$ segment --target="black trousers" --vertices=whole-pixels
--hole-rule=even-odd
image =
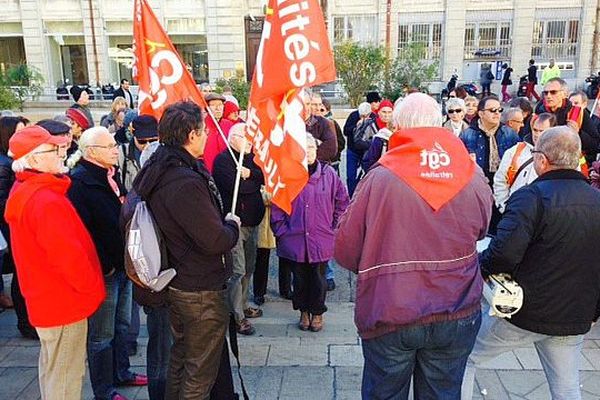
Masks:
[[[326,273],[327,263],[302,263],[290,261],[294,278],[294,290],[292,300],[294,309],[303,312],[307,312],[313,315],[320,315],[327,311],[325,304],[327,284],[326,281]]]
[[[263,296],[266,294],[268,282],[269,267],[270,253],[270,249],[262,248],[257,248],[257,253],[256,257],[255,270],[253,276],[253,291],[254,297]]]
[[[17,322],[19,330],[26,329],[34,329],[31,325],[28,316],[25,300],[21,292],[16,271],[14,271],[11,286],[11,296],[13,300],[14,305],[14,309],[17,317]]]
[[[278,274],[279,290],[279,294],[283,296],[292,293],[292,267],[291,265],[292,261],[281,257],[279,257]]]

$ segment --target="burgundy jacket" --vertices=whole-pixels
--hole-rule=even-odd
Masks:
[[[356,299],[355,320],[360,336],[365,339],[373,338],[410,326],[453,320],[469,316],[479,309],[482,290],[482,283],[475,242],[485,236],[490,219],[493,200],[491,191],[481,170],[477,169],[471,181],[451,200],[436,212],[407,184],[385,167],[376,164],[358,186],[350,206],[340,220],[335,240],[335,259],[341,266],[358,274]]]

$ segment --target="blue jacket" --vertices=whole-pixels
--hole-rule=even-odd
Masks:
[[[484,132],[479,128],[477,124],[472,124],[468,129],[461,133],[460,138],[470,154],[475,154],[477,163],[488,177],[490,176],[489,167],[489,140]],[[506,151],[517,143],[521,141],[517,133],[509,127],[501,124],[496,133],[496,139],[500,160]]]

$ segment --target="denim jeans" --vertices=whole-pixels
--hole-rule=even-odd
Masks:
[[[163,400],[165,396],[166,383],[168,372],[170,349],[173,342],[169,318],[169,310],[166,305],[161,307],[143,307],[144,311],[147,315],[148,342],[147,351],[147,366],[148,386],[149,400]]]
[[[137,341],[139,336],[140,330],[140,307],[135,300],[132,300],[130,327],[129,326],[127,341],[129,350],[137,350]]]
[[[579,372],[578,367],[583,340],[583,335],[565,336],[552,336],[531,332],[520,328],[503,319],[492,317],[484,313],[483,322],[472,353],[469,357],[462,388],[462,400],[472,399],[475,374],[476,368],[483,363],[492,360],[498,356],[515,348],[524,347],[534,344],[548,381],[553,400],[577,400],[581,399],[579,384]]]
[[[424,400],[459,400],[462,379],[468,356],[473,346],[482,319],[479,311],[470,316],[457,320],[409,327],[372,339],[362,340],[365,363],[363,372],[362,391],[362,398],[366,400],[373,399],[408,399],[411,377],[413,381],[415,399]]]
[[[360,167],[362,156],[359,154],[348,148],[346,151],[347,164],[346,165],[347,185],[350,198],[352,196],[356,187],[358,183],[358,174]]]
[[[244,309],[248,308],[248,303],[249,283],[255,268],[256,260],[258,232],[258,227],[241,227],[240,232],[239,239],[232,251],[233,263],[233,274],[228,282],[228,298],[231,310],[235,315],[236,322],[240,322],[245,318],[244,313]]]
[[[329,262],[328,260],[326,271],[326,275],[325,273],[326,280],[334,279],[335,277],[335,272],[334,270],[335,262],[334,260],[330,260]]]
[[[127,338],[131,315],[132,290],[131,283],[127,278],[124,271],[115,271],[112,275],[104,277],[106,292],[106,298],[97,311],[88,318],[88,339],[87,348],[91,382],[94,395],[97,400],[110,400],[115,391],[115,384],[133,379],[133,373],[129,370],[130,366],[127,345]]]

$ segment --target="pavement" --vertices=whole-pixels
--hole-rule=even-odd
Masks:
[[[293,310],[289,301],[279,298],[277,287],[277,259],[272,256],[269,283],[263,317],[252,320],[258,333],[249,337],[239,337],[241,370],[250,398],[257,400],[290,400],[294,399],[329,400],[348,400],[359,399],[363,360],[360,342],[353,321],[355,279],[352,274],[340,268],[336,268],[336,290],[328,294],[327,305],[329,309],[324,318],[326,327],[318,333],[300,331],[296,326],[300,314]],[[474,399],[499,400],[547,400],[551,398],[536,350],[532,347],[512,350],[478,371]],[[12,309],[0,313],[0,399],[36,400],[40,398],[37,378],[38,342],[21,338],[16,328],[16,318]],[[600,328],[596,327],[586,336],[580,368],[583,399],[600,399]],[[142,311],[142,325],[137,354],[129,359],[135,372],[145,373],[147,334],[144,315]],[[126,388],[120,391],[130,399],[148,399],[147,389],[143,388]],[[84,400],[93,399],[89,379],[87,375],[84,382]],[[239,381],[234,367],[234,375],[239,393]],[[4,276],[5,284],[9,284],[11,276]]]

